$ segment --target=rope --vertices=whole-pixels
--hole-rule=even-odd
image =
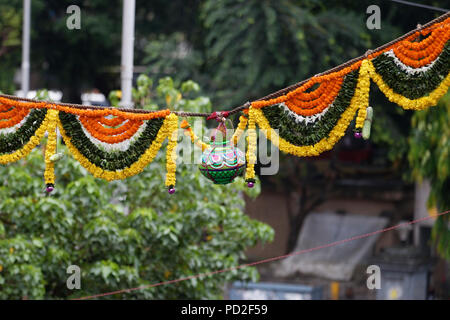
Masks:
[[[376,53],[385,49],[401,41],[417,32],[429,27],[450,17],[450,12],[448,12],[423,25],[419,25],[413,30],[373,50],[368,50],[364,55],[350,60],[344,63],[326,71],[315,75],[314,77],[322,76],[339,71],[362,60],[366,59],[368,54]],[[139,109],[118,108],[110,106],[101,106],[103,107],[66,103],[58,103],[58,105],[81,109],[101,110],[110,109],[117,109],[124,112],[136,113],[140,113],[144,114],[156,112],[158,111],[154,111]],[[309,78],[300,82],[299,82],[255,100],[256,101],[267,100],[279,97],[301,86],[312,79]],[[43,101],[14,96],[12,95],[0,94],[1,97],[19,101],[38,103],[43,103],[55,104],[54,102],[48,101]],[[181,111],[171,111],[176,115],[184,117],[209,117],[212,113],[200,113]],[[230,115],[234,114],[249,108],[251,103],[247,102],[227,112]]]

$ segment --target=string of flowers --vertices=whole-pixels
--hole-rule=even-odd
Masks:
[[[194,143],[199,147],[200,147],[202,151],[207,150],[205,149],[209,148],[209,145],[203,142],[200,138],[196,136],[191,127],[189,123],[185,120],[183,120],[180,125],[181,128],[184,129],[184,135],[190,137],[192,143]]]
[[[358,107],[358,112],[355,125],[356,130],[355,135],[356,138],[362,138],[362,130],[367,113],[367,109],[369,105],[370,76],[369,69],[370,64],[370,60],[363,60],[360,70],[359,80],[358,78],[357,92],[358,96],[355,97],[355,101],[352,100],[352,103],[356,103],[357,109]]]
[[[257,137],[256,134],[256,112],[258,111],[251,106],[249,109],[248,132],[247,141],[248,139],[248,145],[246,155],[246,166],[245,179],[249,187],[252,187],[255,182],[255,173],[254,166],[256,162]]]
[[[56,153],[57,137],[57,130],[56,132],[58,112],[59,111],[51,109],[52,110],[48,110],[48,116],[49,122],[46,130],[48,133],[48,137],[46,146],[45,151],[45,167],[44,178],[47,192],[52,192],[54,187],[55,182],[54,163],[53,157],[54,157]]]
[[[168,123],[166,128],[167,132],[168,140],[169,140],[166,153],[166,169],[167,171],[165,184],[168,188],[168,192],[172,195],[175,191],[175,187],[176,177],[175,173],[176,171],[176,166],[177,152],[176,152],[178,133],[178,118],[175,114],[171,113],[167,118]]]
[[[14,133],[25,124],[28,119],[30,115],[30,113],[29,113],[25,115],[19,122],[8,127],[2,128],[0,128],[0,135],[7,135],[11,133]]]
[[[248,117],[245,115],[241,115],[239,119],[239,123],[237,128],[233,134],[233,135],[231,139],[232,144],[236,145],[244,132],[248,122]]]

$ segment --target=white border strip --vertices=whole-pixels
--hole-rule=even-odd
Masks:
[[[325,115],[329,108],[333,107],[333,103],[332,103],[320,113],[310,116],[302,116],[297,114],[288,108],[285,104],[286,103],[280,103],[284,108],[284,110],[289,116],[294,118],[297,123],[304,122],[307,126],[309,123],[313,123],[321,119],[322,116]]]

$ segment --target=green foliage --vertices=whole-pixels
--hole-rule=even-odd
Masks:
[[[142,62],[147,66],[149,73],[163,77],[169,75],[176,75],[177,80],[183,80],[191,78],[200,80],[202,76],[200,72],[203,61],[202,53],[195,49],[188,41],[185,34],[180,32],[176,32],[169,35],[161,34],[154,38],[149,40],[145,47],[145,55]]]
[[[317,1],[275,1],[207,0],[202,7],[201,15],[206,33],[204,43],[207,68],[212,76],[213,88],[218,89],[217,98],[221,102],[225,100],[228,105],[236,105],[299,81],[359,55],[364,48],[370,47],[373,40],[380,37],[369,33],[360,14],[341,8],[330,10],[326,7],[317,7]]]
[[[438,106],[425,111],[417,112],[413,117],[412,122],[414,129],[410,138],[409,143],[410,147],[408,157],[410,164],[413,169],[412,173],[412,177],[419,180],[426,179],[430,180],[431,186],[431,192],[427,203],[429,208],[436,208],[441,212],[450,209],[450,117],[450,94],[448,94],[439,102]],[[433,230],[433,237],[437,244],[438,252],[445,258],[450,259],[450,220],[449,215],[443,215],[438,218]]]
[[[3,178],[0,184],[0,299],[41,298],[72,298],[151,284],[237,266],[245,258],[244,251],[259,242],[272,241],[273,231],[269,226],[251,219],[243,213],[243,192],[247,192],[242,178],[225,187],[212,184],[200,174],[195,165],[182,164],[178,165],[176,193],[170,196],[164,186],[165,170],[164,146],[154,161],[139,175],[126,180],[109,183],[94,178],[69,156],[56,163],[56,189],[49,197],[45,194],[42,176],[45,167],[41,149],[34,150],[28,158],[16,164],[0,167],[0,174]],[[112,298],[167,299],[201,299],[220,298],[224,283],[236,280],[258,280],[256,268],[244,268],[209,276],[108,297]],[[195,111],[210,111],[209,99],[205,97],[186,97],[199,89],[196,83],[186,82],[178,89],[170,78],[162,79],[157,87],[153,89],[151,80],[144,76],[139,78],[135,91],[137,100],[144,99],[150,106],[157,101],[168,101],[171,109],[192,107]],[[81,290],[66,289],[67,267],[74,264],[81,268]],[[255,196],[260,190],[252,190],[251,196]],[[146,94],[138,95],[144,86]]]
[[[13,93],[14,87],[11,81],[14,75],[15,68],[20,65],[21,23],[22,23],[21,12],[19,9],[19,3],[16,1],[0,1],[0,71],[0,87],[2,91]]]
[[[408,130],[402,130],[402,128],[408,128],[407,120],[410,120],[410,115],[398,106],[393,104],[384,105],[379,104],[374,105],[374,119],[372,124],[370,140],[376,145],[378,149],[384,151],[384,156],[376,161],[387,163],[391,162],[394,166],[407,168],[407,162],[406,155],[408,151],[408,143],[407,139],[409,132]]]

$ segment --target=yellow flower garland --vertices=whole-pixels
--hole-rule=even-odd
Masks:
[[[367,106],[360,106],[358,110],[355,126],[355,128],[360,129],[364,126],[364,122],[367,114],[366,107]]]
[[[248,132],[248,146],[246,156],[246,169],[245,180],[254,180],[255,176],[254,165],[256,162],[256,150],[257,146],[256,128],[257,112],[263,113],[259,109],[255,109],[252,107],[249,108]]]
[[[169,140],[166,153],[166,168],[167,172],[165,184],[167,186],[175,186],[176,178],[175,174],[176,170],[176,166],[177,152],[176,152],[178,133],[178,118],[175,114],[171,113],[167,118],[168,123],[167,130],[167,135]]]
[[[49,124],[50,118],[50,113],[47,113],[45,118],[41,125],[36,131],[34,136],[32,136],[30,140],[20,149],[10,154],[0,155],[0,164],[6,164],[10,163],[15,162],[26,156],[39,144],[45,133]]]
[[[394,92],[383,80],[381,76],[377,73],[373,64],[371,61],[368,61],[368,71],[370,76],[380,89],[383,93],[390,101],[395,103],[405,109],[414,110],[422,110],[432,106],[435,106],[440,98],[447,93],[450,84],[450,72],[437,88],[433,91],[427,96],[416,99],[409,99],[399,94]]]
[[[57,119],[58,127],[66,145],[73,156],[79,163],[95,177],[104,179],[108,181],[123,179],[137,174],[143,171],[143,170],[155,157],[165,139],[168,135],[168,129],[169,127],[173,128],[172,122],[174,118],[169,116],[165,120],[156,137],[149,148],[146,151],[139,159],[139,160],[123,170],[113,171],[104,170],[94,164],[93,164],[78,151],[71,142],[71,140],[67,135],[63,127],[59,118]]]
[[[248,122],[248,118],[246,116],[242,115],[241,117],[240,115],[238,127],[235,131],[231,139],[232,144],[236,145],[242,135],[243,134]]]
[[[57,119],[59,111],[57,110],[49,109],[48,112],[49,122],[47,127],[48,137],[47,143],[45,151],[45,166],[46,164],[44,175],[46,185],[47,184],[54,184],[55,179],[54,168],[54,162],[50,158],[56,153],[57,135],[56,129],[57,123]]]
[[[365,59],[362,63],[359,75],[358,84],[364,89],[359,92],[355,92],[355,95],[358,94],[360,95],[358,99],[358,111],[355,123],[355,127],[358,129],[362,129],[367,113],[367,109],[369,102],[370,79],[369,66],[370,61]]]

